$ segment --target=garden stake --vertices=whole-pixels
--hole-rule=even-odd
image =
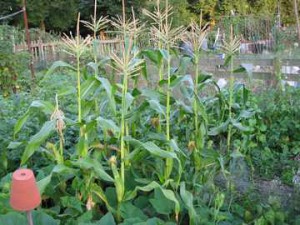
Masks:
[[[27,216],[28,224],[31,225],[35,225],[33,224],[32,215],[31,211],[27,211]]]

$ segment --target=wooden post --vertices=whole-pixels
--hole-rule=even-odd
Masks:
[[[28,50],[29,53],[31,58],[29,66],[31,73],[32,84],[34,84],[35,76],[32,57],[31,43],[29,31],[28,20],[26,8],[26,0],[23,0],[23,9],[24,23],[25,27],[26,39]]]
[[[295,16],[297,27],[298,37],[298,41],[300,41],[300,23],[299,19],[298,6],[298,0],[294,0],[294,8]]]

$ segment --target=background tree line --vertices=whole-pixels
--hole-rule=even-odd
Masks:
[[[282,23],[288,25],[296,23],[294,11],[294,2],[299,0],[168,0],[174,9],[173,20],[173,25],[185,25],[193,18],[198,19],[201,11],[206,22],[217,22],[222,16],[231,15],[248,15],[250,14],[260,16],[274,16],[280,10]],[[50,31],[63,32],[74,29],[77,13],[81,12],[81,19],[88,20],[91,14],[93,14],[94,0],[27,0],[27,10],[29,18],[30,27],[38,27],[44,30]],[[112,0],[108,1],[102,0],[98,0],[97,5],[98,16],[102,15],[112,17],[122,13],[121,0]],[[135,11],[135,14],[142,19],[141,10],[143,8],[152,9],[155,5],[157,0],[126,0],[126,10],[129,15],[132,7]],[[22,9],[22,0],[0,0],[0,17]],[[23,19],[22,14],[0,22],[17,26],[23,26]],[[163,5],[165,3],[161,1]]]

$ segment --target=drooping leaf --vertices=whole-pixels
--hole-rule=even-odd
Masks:
[[[134,98],[131,94],[127,92],[125,96],[126,102],[126,109],[125,107],[126,113],[127,111],[131,106],[133,102]]]
[[[199,97],[196,93],[194,93],[197,106],[197,110],[200,114],[204,121],[207,126],[208,123],[208,116],[204,105]]]
[[[256,112],[253,110],[242,110],[239,115],[239,118],[248,119],[254,116]]]
[[[61,88],[57,93],[58,96],[64,96],[74,94],[76,94],[77,91],[75,87],[73,86],[65,86]]]
[[[195,223],[197,219],[197,215],[196,210],[195,211],[193,200],[194,202],[193,195],[193,194],[187,191],[184,182],[181,182],[180,187],[180,195],[185,205],[185,206],[188,210],[191,224],[195,224]]]
[[[102,77],[98,77],[96,78],[100,81],[104,88],[107,94],[109,101],[110,106],[112,111],[113,111],[114,114],[116,114],[116,106],[115,99],[114,95],[115,91],[113,87],[110,83],[108,79]]]
[[[176,214],[177,215],[178,215],[180,210],[180,206],[179,202],[176,197],[173,191],[171,190],[164,189],[161,185],[154,181],[151,182],[151,183],[145,186],[137,186],[133,191],[127,192],[125,197],[124,200],[125,201],[130,200],[136,197],[137,196],[137,192],[140,191],[149,192],[155,189],[155,188],[159,188],[162,192],[164,196],[175,204],[174,210]]]
[[[30,114],[29,109],[16,123],[14,127],[14,136],[20,131],[28,119]]]
[[[250,128],[243,125],[239,122],[235,121],[232,121],[232,125],[241,131],[245,132],[249,132],[250,130]]]
[[[181,150],[177,144],[177,142],[173,139],[171,139],[169,145],[170,143],[170,147],[174,150],[173,151],[177,152],[182,155],[186,158],[187,158],[187,156],[185,152]]]
[[[32,137],[31,138],[27,146],[26,147],[21,159],[21,164],[24,165],[27,161],[34,153],[40,146],[50,135],[55,129],[56,123],[56,121],[52,120],[54,121],[47,121],[43,126],[39,132]]]
[[[40,194],[42,195],[44,192],[49,183],[51,182],[52,174],[49,175],[37,182],[37,185],[39,189]]]
[[[172,87],[172,88],[176,87],[180,84],[186,85],[185,82],[188,83],[189,86],[191,86],[191,89],[195,89],[193,88],[194,84],[193,80],[191,76],[192,75],[186,75],[184,76],[179,76],[172,80],[171,83],[170,87]]]
[[[142,96],[143,96],[150,100],[156,100],[160,102],[162,102],[166,99],[165,98],[164,94],[163,94],[156,90],[153,90],[145,88],[146,89],[141,90],[142,94]]]
[[[90,94],[94,94],[96,89],[99,87],[99,81],[94,77],[90,77],[81,84],[81,98],[84,99],[90,96]]]
[[[170,55],[168,51],[164,49],[159,49],[159,51],[163,57],[166,61],[170,59],[171,56]]]
[[[89,67],[93,69],[96,76],[97,74],[98,76],[98,65],[94,62],[90,62],[86,65]]]
[[[24,143],[22,142],[10,142],[7,148],[10,149],[15,149],[22,145]]]
[[[164,150],[163,150],[158,146],[154,143],[152,142],[148,142],[144,143],[132,138],[127,137],[126,140],[135,145],[146,150],[150,153],[156,156],[164,158],[170,158],[177,159],[177,155],[173,152],[168,151]]]
[[[106,172],[101,164],[96,160],[89,157],[85,158],[82,158],[72,162],[73,165],[81,169],[86,170],[91,170],[95,172],[95,176],[99,178],[109,182],[113,182],[114,181],[112,177]]]
[[[146,56],[148,58],[155,64],[156,64],[157,67],[160,67],[162,64],[162,60],[163,56],[161,52],[158,50],[149,49],[142,51],[142,54]]]
[[[109,130],[115,134],[115,136],[118,136],[120,132],[120,127],[116,125],[114,121],[108,119],[104,119],[104,118],[100,116],[100,117],[97,118],[98,123],[101,128],[105,131]]]
[[[245,68],[241,66],[241,67],[237,68],[232,72],[234,73],[241,73],[246,72],[246,69]]]
[[[47,72],[45,76],[47,76],[51,74],[57,69],[61,67],[64,68],[66,68],[76,71],[76,68],[69,64],[63,61],[56,61],[56,63],[55,61]]]
[[[45,113],[45,114],[50,115],[51,115],[55,108],[51,103],[47,101],[38,100],[31,102],[30,108],[35,108],[39,109]]]
[[[229,120],[227,120],[227,121],[220,124],[219,126],[211,128],[208,133],[208,135],[213,136],[215,136],[226,131],[227,129],[229,124]]]
[[[92,193],[102,200],[105,204],[109,211],[113,213],[114,212],[115,212],[114,208],[110,206],[107,196],[103,190],[98,184],[97,186],[94,182],[94,184],[92,184],[91,189],[91,193]]]
[[[54,107],[50,102],[38,100],[32,102],[29,108],[26,112],[16,123],[14,127],[14,135],[16,135],[22,128],[27,121],[31,113],[34,109],[38,109],[42,111],[47,115],[51,115],[54,110]]]
[[[148,101],[150,106],[150,108],[151,108],[157,112],[159,114],[164,116],[165,118],[166,114],[166,111],[165,106],[161,105],[157,100],[152,100],[154,99]]]

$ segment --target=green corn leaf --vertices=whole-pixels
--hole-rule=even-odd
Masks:
[[[176,152],[171,151],[167,151],[162,149],[154,143],[152,142],[148,142],[144,143],[130,137],[125,137],[125,140],[134,145],[138,148],[136,149],[143,149],[149,152],[151,155],[167,159],[174,159],[177,161],[178,165],[178,173],[177,182],[181,181],[180,180],[181,175],[182,171],[182,167],[181,162],[177,156]],[[135,154],[138,154],[138,151],[135,151]]]
[[[173,139],[171,139],[169,143],[170,146],[173,151],[177,152],[182,155],[186,158],[188,158],[188,157],[185,152],[181,150],[178,146],[176,141]]]
[[[145,88],[146,89],[141,90],[142,94],[142,96],[146,97],[148,99],[152,100],[156,100],[160,102],[162,102],[166,99],[164,94],[163,94],[158,91]]]
[[[140,114],[141,113],[146,109],[148,108],[149,104],[148,102],[144,101],[143,103],[136,108],[135,108],[130,111],[125,115],[125,119],[137,118],[140,119],[140,117],[138,117]]]
[[[58,96],[64,96],[74,94],[76,94],[77,91],[75,87],[73,86],[65,86],[61,88],[57,93]]]
[[[149,199],[149,201],[154,208],[158,214],[169,215],[174,211],[174,207],[175,205],[173,201],[171,201],[164,196],[162,192],[159,188],[155,188],[157,189],[154,189],[154,198]]]
[[[113,173],[114,179],[114,183],[116,188],[117,198],[117,199],[119,203],[122,202],[123,198],[124,198],[125,188],[123,184],[122,177],[120,175],[116,165],[114,164],[116,163],[111,163],[111,168]]]
[[[82,207],[82,203],[77,197],[69,196],[65,196],[60,198],[61,200],[62,207],[63,206],[67,208],[75,209],[77,212],[81,213],[83,212]]]
[[[184,182],[181,182],[180,187],[180,195],[184,203],[186,208],[188,209],[190,220],[190,224],[196,224],[197,216],[196,210],[195,210],[193,202],[194,201],[193,196],[193,194],[187,191]]]
[[[161,67],[162,63],[162,59],[163,57],[162,53],[158,50],[148,49],[150,50],[146,50],[142,51],[142,54],[146,56],[148,58],[155,64],[156,64],[157,67]]]
[[[125,101],[126,105],[126,113],[127,111],[131,106],[134,100],[134,98],[130,93],[126,93],[125,100],[126,98],[126,103]]]
[[[90,77],[90,78],[83,82],[81,86],[81,98],[84,99],[90,96],[88,95],[91,94],[93,95],[96,91],[96,90],[99,86],[99,81],[94,77]]]
[[[89,67],[93,69],[96,76],[97,74],[98,76],[98,65],[94,62],[90,62],[86,65]]]
[[[97,118],[98,123],[101,128],[105,131],[109,130],[113,132],[116,135],[114,136],[118,136],[120,132],[120,127],[116,125],[114,121],[108,119],[104,119],[104,118],[100,116],[100,117]]]
[[[227,120],[227,121],[220,124],[219,126],[211,128],[208,133],[208,135],[213,136],[215,136],[226,131],[227,129],[229,124],[229,120]]]
[[[233,57],[233,55],[227,54],[225,58],[224,65],[224,66],[228,66],[231,61]]]
[[[14,127],[14,136],[19,132],[27,121],[33,110],[38,109],[42,111],[47,115],[51,115],[55,108],[50,102],[38,100],[32,102],[29,108],[26,112],[16,123]]]
[[[43,126],[39,132],[32,137],[31,138],[22,156],[21,163],[21,165],[24,165],[27,161],[34,153],[40,146],[50,135],[55,129],[56,123],[56,121],[47,121]]]
[[[39,109],[45,113],[47,115],[51,115],[55,108],[51,103],[47,101],[38,100],[31,102],[30,108],[35,108]]]
[[[22,142],[10,142],[7,148],[10,149],[15,149],[19,147],[24,143]]]
[[[241,73],[246,72],[246,69],[245,68],[241,66],[241,67],[237,68],[232,72],[234,73]]]
[[[47,72],[45,76],[47,76],[53,73],[56,69],[61,68],[66,68],[76,71],[76,68],[72,66],[72,65],[62,61],[56,61],[56,63],[55,61]]]
[[[174,77],[171,82],[170,88],[174,88],[181,84],[185,86],[187,85],[184,83],[188,83],[188,85],[192,88],[190,89],[194,89],[194,83],[192,78],[191,75],[187,75],[183,76],[171,76]]]
[[[170,55],[168,51],[164,49],[159,49],[159,51],[163,57],[166,61],[170,59],[171,56]]]
[[[62,164],[59,164],[57,165],[53,168],[52,173],[54,173],[64,176],[68,176],[72,175],[75,176],[77,174],[78,170],[74,169]]]
[[[106,92],[108,97],[110,106],[112,111],[113,111],[114,114],[116,114],[116,105],[115,98],[114,93],[115,95],[115,89],[110,83],[108,79],[102,77],[98,77],[95,79],[98,79],[100,81]]]
[[[51,182],[52,174],[51,174],[47,176],[41,180],[37,182],[37,185],[39,189],[41,195],[43,195],[44,192],[49,183]]]
[[[239,122],[235,121],[232,121],[232,125],[241,131],[245,132],[249,132],[251,129],[250,128],[243,125]]]
[[[141,187],[142,186],[137,186],[133,191],[126,193],[126,195],[124,201],[127,201],[132,199],[136,197],[138,191],[148,192],[152,191],[156,188],[159,188],[162,192],[165,197],[171,201],[174,202],[175,206],[174,210],[177,216],[179,214],[180,210],[180,206],[179,202],[176,197],[173,191],[171,190],[164,189],[161,185],[154,181],[149,184],[145,186]]]
[[[72,162],[73,165],[81,169],[86,170],[91,170],[95,172],[95,176],[108,182],[113,182],[114,180],[104,169],[102,165],[97,161],[88,157],[89,158],[83,158],[79,159],[76,161]]]
[[[204,105],[197,94],[195,92],[194,94],[197,105],[197,110],[200,114],[204,121],[207,126],[208,123],[208,116]]]
[[[149,101],[150,108],[151,108],[157,112],[159,114],[164,116],[165,118],[166,116],[166,111],[165,106],[161,105],[157,100],[149,100],[148,103]]]
[[[91,192],[102,200],[105,204],[108,210],[112,213],[116,212],[115,211],[110,205],[108,201],[107,196],[106,197],[105,193],[101,187],[94,183],[93,183],[91,187]]]
[[[28,119],[30,115],[30,111],[28,109],[27,112],[19,119],[18,120],[16,123],[14,127],[14,136],[20,131]]]
[[[163,158],[170,158],[177,159],[177,157],[176,153],[163,150],[154,143],[152,142],[148,142],[144,143],[132,138],[128,137],[126,137],[125,140],[128,141],[139,148],[145,149],[146,150],[153,155]]]
[[[145,80],[148,80],[148,74],[147,65],[146,61],[143,61],[142,65],[141,63],[141,73]]]

